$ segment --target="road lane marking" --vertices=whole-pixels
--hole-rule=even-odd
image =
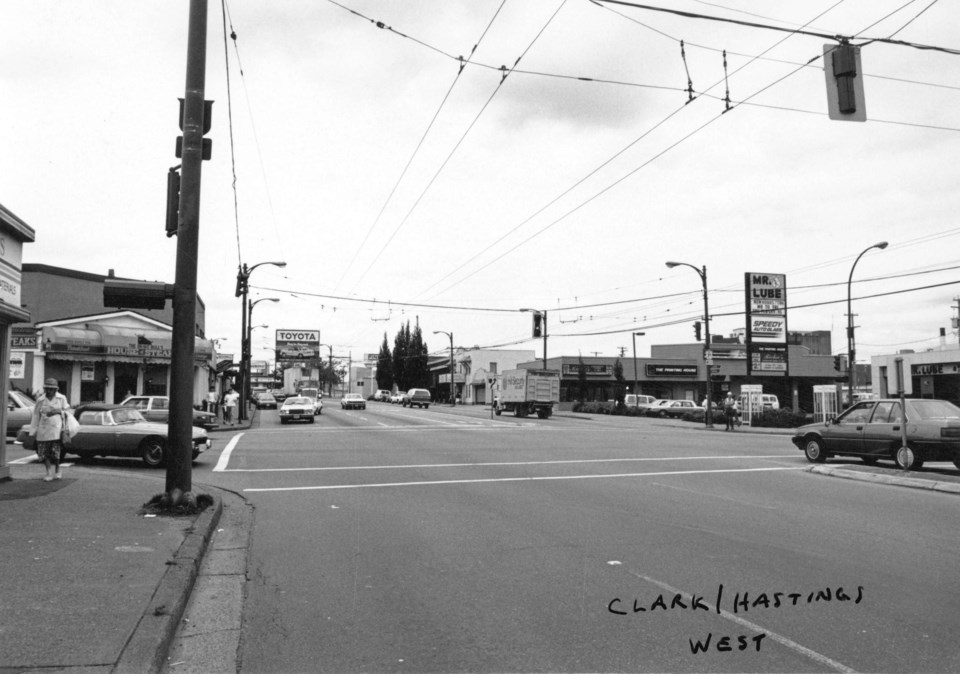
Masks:
[[[215,467],[213,468],[213,472],[223,472],[227,470],[226,468],[233,450],[236,446],[240,439],[245,434],[241,432],[232,437],[225,448],[222,452]]]
[[[659,457],[629,457],[621,458],[554,460],[536,461],[490,462],[427,464],[383,465],[365,466],[361,465],[349,466],[333,466],[290,468],[258,468],[228,469],[227,472],[303,472],[326,471],[371,470],[415,469],[436,468],[469,467],[520,466],[545,465],[632,462],[661,461],[713,460],[754,459],[776,459],[783,458],[788,455],[734,455],[730,456]]]
[[[764,633],[771,639],[800,655],[809,658],[822,665],[839,672],[848,673],[856,672],[856,670],[802,645],[786,637],[722,609],[718,610],[716,606],[702,600],[702,604],[708,607],[711,613],[718,614],[722,617],[741,626],[759,633]],[[629,569],[624,569],[631,575],[655,585],[672,594],[692,596],[692,594],[684,592],[666,583]]]
[[[806,469],[805,465],[796,467],[785,467],[676,471],[591,475],[490,478],[427,481],[362,484],[329,485],[300,487],[247,488],[243,492],[277,492],[300,491],[316,491],[346,489],[357,489],[387,487],[422,486],[491,483],[600,479],[678,475],[733,473],[762,472]]]

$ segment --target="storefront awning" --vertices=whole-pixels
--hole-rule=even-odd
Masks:
[[[111,361],[116,362],[166,364],[171,361],[171,331],[110,326],[90,323],[82,327],[50,326],[42,327],[42,349],[51,359],[91,362]],[[210,340],[194,338],[194,360],[199,363],[207,363],[212,359],[213,345]]]

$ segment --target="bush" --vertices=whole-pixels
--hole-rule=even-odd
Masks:
[[[808,423],[808,416],[804,413],[797,414],[790,409],[780,409],[776,410],[764,410],[760,415],[756,416],[752,419],[752,425],[756,427],[781,428],[794,428]]]

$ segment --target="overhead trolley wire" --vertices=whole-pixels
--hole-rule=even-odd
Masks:
[[[351,269],[358,255],[365,245],[386,209],[415,158],[418,154],[433,126],[448,100],[462,73],[493,24],[507,0],[502,0],[494,15],[471,50],[467,58],[460,57],[460,66],[450,86],[412,153],[380,209],[376,217],[368,229],[362,241],[356,249],[340,279],[334,289],[337,290]],[[360,15],[352,10],[348,10],[355,14]],[[334,4],[339,4],[330,0]]]
[[[363,280],[388,247],[396,235],[400,231],[426,194],[459,148],[499,91],[506,80],[522,59],[539,39],[568,0],[563,0],[526,48],[518,57],[510,69],[505,66],[501,66],[502,76],[496,87],[462,135],[413,204],[410,209],[381,247],[377,254],[354,284],[354,288]]]

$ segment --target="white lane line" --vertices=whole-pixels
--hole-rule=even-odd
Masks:
[[[376,470],[415,469],[436,468],[469,467],[522,466],[568,464],[612,463],[627,462],[706,460],[760,459],[774,459],[783,458],[787,455],[736,455],[730,456],[659,457],[641,458],[636,457],[624,458],[586,459],[531,461],[455,463],[435,464],[377,465],[371,466],[356,465],[352,466],[335,466],[292,468],[258,468],[230,469],[225,472],[304,472],[327,471]]]
[[[9,462],[11,464],[26,464],[35,462],[39,462],[39,458],[36,454],[32,454]]]
[[[796,653],[811,659],[820,664],[839,672],[850,673],[857,671],[824,655],[805,647],[790,639],[761,626],[722,609],[718,611],[716,606],[702,600],[703,605],[707,606],[711,613],[716,614],[742,627],[766,634],[770,638]],[[672,594],[692,596],[692,594],[684,592],[665,583],[629,569],[625,569],[629,574],[655,585]]]
[[[678,471],[592,475],[521,477],[449,480],[360,484],[333,485],[300,487],[254,488],[245,489],[244,492],[268,492],[311,491],[389,487],[422,486],[464,484],[548,481],[594,479],[626,478],[656,476],[706,474],[760,472],[804,469],[805,466],[790,467]]]
[[[245,434],[241,432],[232,437],[225,448],[222,452],[215,467],[213,468],[213,472],[223,472],[227,470],[226,466],[228,465],[230,457],[234,448],[235,448],[241,437]]]

